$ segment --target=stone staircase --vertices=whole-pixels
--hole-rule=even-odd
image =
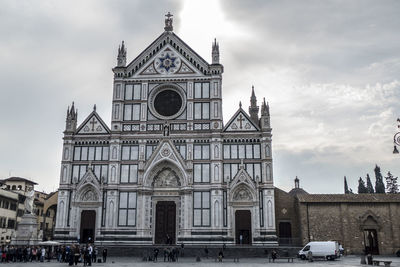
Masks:
[[[183,257],[192,257],[194,258],[198,256],[202,258],[206,256],[205,249],[204,251],[205,246],[188,245],[182,250],[179,245],[174,246],[172,245],[168,246],[164,245],[136,246],[116,245],[111,246],[107,246],[108,252],[108,256],[113,257],[136,257],[140,258],[152,256],[155,248],[159,248],[159,253],[158,255],[159,259],[163,258],[164,253],[163,252],[165,248],[177,247],[181,256],[183,251]],[[227,246],[224,248],[221,246],[212,246],[208,246],[208,257],[211,258],[216,257],[222,249],[225,258],[241,258],[264,257],[266,258],[270,256],[272,250],[275,250],[279,256],[296,256],[301,247],[279,247],[281,246],[273,247],[251,246],[240,245],[234,246]],[[104,247],[98,246],[100,253]]]

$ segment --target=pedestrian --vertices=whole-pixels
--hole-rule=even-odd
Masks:
[[[98,252],[98,248],[97,247],[93,245],[93,262],[95,263],[97,260]]]
[[[154,260],[153,258],[154,262],[157,262],[158,261],[157,256],[158,258],[159,249],[157,248],[154,249],[154,255],[153,253],[154,257]]]
[[[1,262],[3,262],[1,263],[6,262],[6,256],[7,256],[6,252],[5,248],[6,249],[3,245],[0,250],[1,250],[1,256],[0,254],[1,258]]]
[[[168,256],[168,249],[166,246],[163,251],[164,255],[164,261],[165,263]]]
[[[309,262],[313,262],[313,256],[311,251],[308,251],[308,260]]]
[[[274,262],[277,257],[277,252],[274,250],[272,250],[271,255],[272,261]]]
[[[108,254],[107,248],[104,248],[102,252],[103,260],[104,264],[106,262],[107,256],[107,252]]]
[[[80,252],[79,245],[77,245],[75,246],[74,255],[74,262],[76,266],[78,262],[81,255],[80,256]]]
[[[87,262],[88,260],[88,265],[91,266],[92,264],[93,252],[93,248],[91,244],[90,243],[87,249],[88,251],[88,257]]]
[[[35,247],[34,246],[31,253],[32,255],[31,261],[35,260],[36,262],[37,260],[37,248]]]
[[[40,262],[44,262],[45,257],[46,253],[46,251],[44,247],[42,247],[41,250],[40,258]]]
[[[221,262],[222,262],[222,258],[224,257],[222,250],[220,250],[218,254],[218,261]]]
[[[175,258],[177,262],[178,260],[178,259],[180,251],[178,246],[176,247],[175,248]]]
[[[184,255],[184,243],[181,243],[181,257],[185,256]]]
[[[204,251],[207,259],[208,259],[208,255],[209,251],[207,246],[205,246]]]

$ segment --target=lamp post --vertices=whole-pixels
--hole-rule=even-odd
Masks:
[[[398,151],[397,146],[400,146],[400,132],[397,132],[394,136],[394,147],[393,154],[399,154],[399,149]],[[397,121],[399,123],[398,128],[400,128],[400,118],[398,118]]]

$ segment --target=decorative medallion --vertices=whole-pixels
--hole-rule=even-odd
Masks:
[[[217,129],[219,125],[218,122],[214,122],[214,128]]]
[[[162,156],[164,157],[168,157],[170,154],[170,152],[168,148],[164,148],[161,152]]]
[[[181,64],[181,61],[179,57],[175,56],[174,52],[170,51],[166,52],[166,51],[162,53],[161,53],[160,57],[155,60],[155,66],[158,71],[162,74],[171,74],[176,72],[179,68]]]

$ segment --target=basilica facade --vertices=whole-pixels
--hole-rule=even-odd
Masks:
[[[98,114],[95,107],[82,123],[78,124],[78,115],[74,103],[68,110],[64,134],[55,238],[62,242],[92,242],[104,244],[148,245],[153,244],[227,244],[277,245],[271,143],[271,132],[269,108],[264,98],[260,111],[253,88],[248,113],[243,109],[241,104],[228,122],[224,123],[222,113],[222,76],[224,69],[219,60],[219,45],[215,40],[212,44],[211,64],[202,58],[173,32],[172,19],[169,13],[165,20],[164,32],[134,59],[129,64],[124,41],[118,49],[117,64],[113,69],[114,74],[111,125],[107,125]]]

